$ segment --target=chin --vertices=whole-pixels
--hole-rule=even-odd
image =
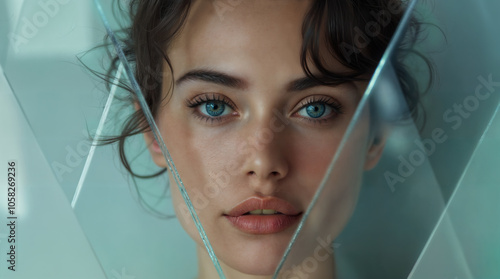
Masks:
[[[273,275],[281,259],[282,255],[273,259],[269,259],[269,257],[257,257],[247,258],[243,257],[235,258],[231,263],[227,263],[227,265],[236,270],[240,272],[248,275],[269,276]]]
[[[262,276],[266,275],[269,276],[273,275],[284,254],[291,236],[289,235],[259,235],[261,236],[256,236],[249,240],[244,240],[244,245],[238,245],[239,249],[237,251],[233,250],[222,259],[228,266],[245,274]]]

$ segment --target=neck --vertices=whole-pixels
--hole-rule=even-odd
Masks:
[[[336,279],[335,264],[335,260],[333,254],[325,260],[312,262],[316,258],[312,257],[304,257],[304,261],[302,263],[294,265],[293,269],[283,272],[283,276],[278,276],[277,279],[296,278],[321,279]],[[220,278],[209,256],[204,247],[197,245],[198,269],[198,279],[220,279]],[[243,279],[272,279],[274,275],[265,275],[265,276],[245,274],[238,271],[230,267],[219,259],[219,262],[226,278],[230,279],[234,278]]]

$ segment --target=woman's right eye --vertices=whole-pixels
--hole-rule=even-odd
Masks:
[[[192,99],[187,100],[186,104],[189,108],[193,109],[193,112],[195,115],[203,120],[213,122],[214,120],[221,121],[232,115],[237,115],[234,108],[236,107],[232,101],[226,97],[222,95],[214,93],[204,94],[198,95]]]
[[[224,116],[229,114],[233,111],[228,105],[221,101],[212,100],[214,101],[207,101],[199,105],[199,112],[209,117],[217,117]]]

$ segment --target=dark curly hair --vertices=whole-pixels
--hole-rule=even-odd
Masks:
[[[303,70],[307,76],[324,85],[333,86],[350,81],[368,80],[374,72],[403,17],[407,2],[400,0],[312,0],[302,24],[302,34],[303,40],[300,59]],[[170,46],[186,20],[193,0],[131,0],[127,8],[120,7],[121,12],[127,10],[131,25],[117,32],[120,37],[124,52],[128,61],[133,68],[135,76],[153,116],[157,115],[162,97],[163,65],[165,61],[173,75],[173,71],[169,57],[165,50]],[[421,90],[403,62],[406,56],[411,53],[416,54],[423,60],[432,72],[429,61],[424,57],[413,50],[414,45],[420,38],[422,24],[413,16],[408,23],[404,40],[399,43],[391,60],[409,110],[398,118],[418,118],[418,107]],[[125,122],[119,135],[102,139],[101,144],[108,144],[118,142],[121,161],[125,167],[134,177],[147,178],[157,176],[166,170],[148,175],[141,175],[134,173],[125,155],[125,141],[128,137],[150,131],[150,128],[142,111],[137,109]],[[349,72],[340,73],[331,71],[325,63],[325,55],[332,57],[348,68]],[[109,87],[112,83],[112,77],[120,63],[119,57],[110,54],[112,63],[104,76]],[[133,102],[137,101],[132,89],[121,84],[130,94],[128,101]],[[316,75],[312,74],[310,62],[320,72]]]

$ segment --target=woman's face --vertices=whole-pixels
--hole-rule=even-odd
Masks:
[[[185,25],[171,47],[167,50],[174,72],[174,77],[164,76],[163,93],[166,97],[156,118],[158,126],[214,250],[223,266],[249,274],[272,274],[276,267],[298,223],[322,179],[361,97],[365,88],[364,83],[348,83],[335,87],[318,86],[306,78],[299,61],[302,42],[301,31],[302,20],[309,5],[309,1],[233,1],[234,7],[223,1],[194,1]],[[362,169],[371,167],[376,163],[378,151],[370,146],[368,120],[358,134],[358,145],[345,147],[355,153],[363,153],[363,159],[356,162],[361,168],[343,170],[341,179],[347,181],[354,176],[353,183],[336,191],[336,212],[331,212],[331,222],[340,230],[348,219],[356,201]],[[177,187],[172,183],[172,199],[180,222],[192,238],[202,247],[202,242]],[[161,166],[166,166],[163,155],[149,133],[146,137],[155,162]],[[330,67],[339,72],[348,70],[335,61],[331,61]],[[247,213],[255,209],[271,209],[266,211]],[[175,89],[168,93],[172,81]]]

